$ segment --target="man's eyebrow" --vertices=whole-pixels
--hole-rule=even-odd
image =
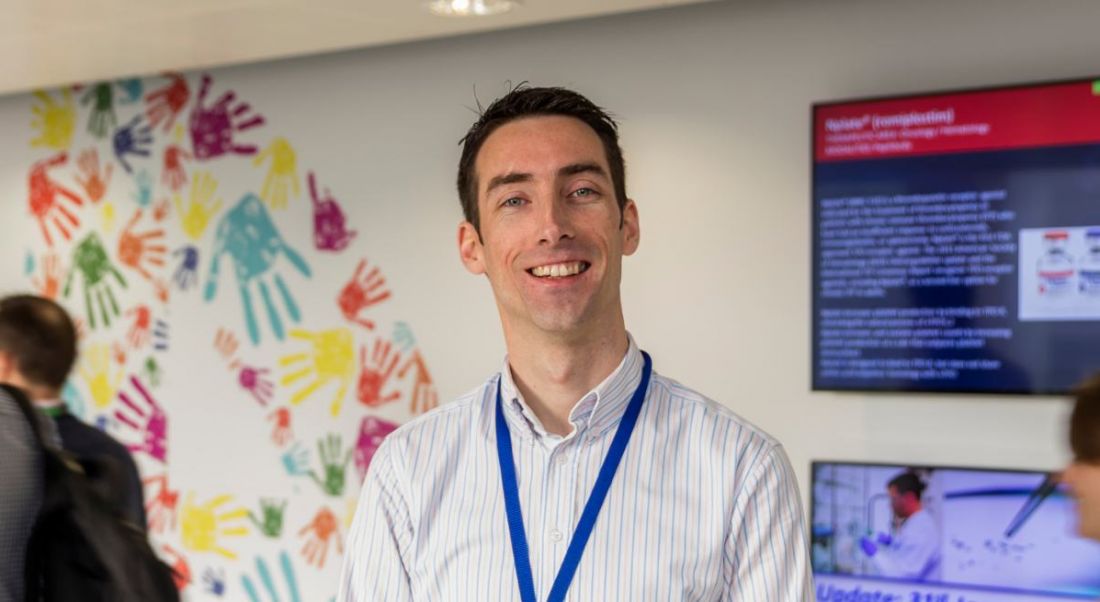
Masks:
[[[558,171],[558,176],[569,176],[584,173],[593,173],[605,177],[609,177],[605,169],[597,163],[592,162],[588,163],[576,163],[562,167]]]
[[[515,172],[493,177],[489,182],[486,192],[490,192],[497,187],[514,183],[530,181],[533,179],[533,175],[529,173],[518,173]]]

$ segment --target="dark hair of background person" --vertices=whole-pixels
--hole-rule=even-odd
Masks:
[[[893,487],[901,495],[908,493],[913,493],[919,502],[920,498],[925,486],[919,476],[912,472],[905,472],[895,477],[888,483],[888,487]]]
[[[463,147],[458,170],[457,187],[465,219],[474,225],[476,231],[480,234],[477,188],[478,183],[475,165],[477,155],[485,141],[497,128],[512,121],[528,117],[545,116],[563,116],[576,118],[592,128],[601,140],[610,170],[610,175],[621,214],[627,199],[625,187],[625,164],[619,142],[617,124],[606,111],[579,93],[560,87],[529,87],[522,83],[509,93],[493,102],[485,109],[460,142]]]
[[[1100,372],[1075,389],[1075,403],[1071,414],[1069,434],[1070,446],[1076,460],[1089,463],[1100,463]]]
[[[62,389],[77,356],[77,337],[74,323],[64,308],[49,299],[31,295],[16,295],[0,299],[0,350],[9,354],[13,359],[20,374],[29,384]]]

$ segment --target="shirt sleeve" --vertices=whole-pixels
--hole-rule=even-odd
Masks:
[[[400,478],[398,449],[388,438],[379,448],[373,458],[362,488],[360,499],[349,535],[347,551],[343,563],[337,598],[338,602],[413,601],[413,597],[408,560],[414,535],[408,506]]]
[[[805,527],[798,486],[788,459],[781,446],[775,445],[764,452],[750,469],[735,500],[731,531],[726,544],[725,573],[726,586],[722,601],[766,600],[778,602],[810,602],[814,599]]]
[[[891,545],[882,547],[877,554],[871,557],[871,562],[883,576],[913,579],[925,579],[934,567],[939,553],[940,541],[936,525],[925,515],[918,519],[912,519],[902,527]]]

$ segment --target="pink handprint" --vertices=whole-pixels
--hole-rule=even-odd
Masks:
[[[186,171],[183,166],[183,159],[189,160],[193,158],[190,153],[176,145],[169,145],[165,148],[164,155],[162,181],[165,184],[174,192],[179,192],[186,183],[187,179],[186,175]]]
[[[141,408],[124,392],[120,392],[118,396],[124,407],[116,410],[115,417],[121,422],[138,432],[142,438],[141,443],[127,445],[127,449],[131,451],[141,451],[162,463],[166,463],[167,447],[167,417],[161,408],[141,383],[137,377],[131,375],[130,382],[141,395],[144,400]]]
[[[189,89],[185,77],[178,73],[170,72],[164,75],[172,80],[169,84],[146,95],[145,100],[147,104],[146,114],[152,128],[163,123],[163,131],[167,132],[171,127],[189,99]]]
[[[196,103],[192,110],[189,126],[195,158],[199,160],[211,159],[230,153],[249,155],[257,153],[257,146],[236,144],[234,140],[234,134],[264,124],[264,118],[260,115],[247,116],[251,109],[248,103],[242,102],[231,106],[237,95],[231,91],[225,93],[208,108],[203,105],[212,83],[212,78],[208,75],[204,75]]]
[[[363,259],[359,263],[355,272],[351,279],[342,290],[337,301],[340,309],[346,319],[372,330],[376,324],[371,320],[358,317],[360,312],[389,298],[391,294],[389,290],[385,288],[385,278],[381,276],[378,268],[374,267],[370,272],[363,276],[367,261]]]
[[[383,396],[382,391],[393,374],[400,359],[400,354],[393,350],[391,342],[377,339],[374,344],[369,361],[367,355],[365,346],[360,348],[360,359],[361,369],[357,389],[357,397],[360,402],[369,407],[374,407],[397,400],[400,396],[400,392],[394,391]]]
[[[58,184],[50,178],[47,172],[50,168],[64,164],[67,160],[67,154],[63,152],[50,158],[35,163],[30,170],[28,179],[29,191],[28,201],[31,214],[36,218],[47,244],[52,247],[53,241],[47,226],[48,221],[61,233],[65,240],[69,240],[71,236],[70,227],[75,230],[81,223],[70,209],[59,202],[59,196],[78,206],[83,205],[83,201],[72,191]],[[62,222],[62,216],[68,224]]]
[[[335,198],[333,198],[328,188],[324,188],[324,196],[318,195],[314,174],[311,170],[308,174],[308,180],[314,211],[314,244],[317,249],[323,251],[340,251],[347,247],[357,234],[356,231],[347,229],[345,213]]]
[[[144,305],[138,305],[126,311],[125,316],[134,315],[134,321],[130,328],[128,337],[131,347],[136,349],[142,347],[148,341],[151,324],[151,312],[148,306]]]
[[[179,496],[179,491],[170,489],[168,484],[167,475],[155,476],[142,481],[144,485],[158,487],[151,497],[150,495],[146,507],[147,521],[149,530],[154,533],[163,532],[170,528],[175,529]]]
[[[398,376],[403,379],[411,368],[415,368],[414,381],[410,405],[410,411],[414,414],[426,412],[438,405],[438,395],[426,365],[418,349],[402,368]]]
[[[286,444],[293,438],[293,434],[291,424],[291,415],[288,408],[279,408],[279,409],[272,413],[269,417],[275,424],[272,434],[272,440],[280,447]]]
[[[366,416],[362,420],[357,441],[354,457],[355,463],[361,482],[365,477],[373,456],[385,437],[398,428],[398,424],[383,420],[370,416]]]
[[[105,196],[113,171],[113,165],[107,161],[102,168],[95,147],[83,150],[77,159],[77,164],[80,174],[76,176],[76,181],[84,190],[88,198],[92,204],[98,203]]]
[[[273,394],[273,386],[270,380],[265,375],[270,371],[267,369],[258,369],[248,366],[243,366],[238,375],[238,381],[241,387],[250,392],[254,399],[262,406],[266,406]]]

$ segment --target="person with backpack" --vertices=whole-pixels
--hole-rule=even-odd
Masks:
[[[0,602],[22,602],[24,593],[23,573],[27,542],[41,503],[43,482],[43,461],[30,425],[25,421],[16,400],[0,388],[0,478],[0,559]]]

